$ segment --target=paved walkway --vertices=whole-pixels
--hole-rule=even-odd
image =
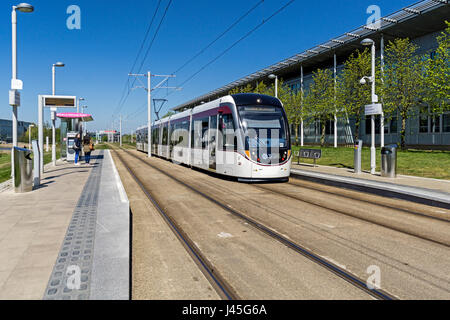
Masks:
[[[41,181],[41,187],[29,193],[17,194],[10,190],[0,193],[0,265],[0,299],[82,299],[128,299],[129,216],[129,208],[127,199],[108,151],[94,151],[93,158],[94,166],[66,164],[59,161],[56,168],[50,168],[44,175]],[[117,279],[114,290],[110,287],[102,290],[97,280],[104,281],[108,277],[112,280]],[[106,226],[106,215],[110,215],[112,221],[119,222],[116,227]],[[104,261],[108,261],[113,265],[105,266]],[[116,245],[117,250],[111,249],[111,244]]]
[[[380,173],[376,173],[376,175],[372,175],[368,172],[363,172],[360,174],[355,174],[352,169],[331,167],[327,166],[316,166],[305,164],[297,165],[294,161],[292,164],[292,174],[301,177],[329,181],[337,184],[341,183],[350,185],[361,186],[362,191],[377,190],[383,191],[385,195],[389,192],[393,192],[399,194],[403,194],[411,199],[416,198],[428,199],[432,201],[450,205],[450,180],[443,180],[402,175],[398,175],[397,178],[389,178],[381,177]]]

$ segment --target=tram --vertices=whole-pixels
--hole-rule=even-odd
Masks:
[[[150,140],[151,154],[178,163],[214,172],[218,174],[235,177],[242,182],[248,182],[278,180],[287,181],[290,175],[291,161],[291,146],[289,128],[286,113],[280,100],[267,95],[242,93],[242,94],[229,95],[157,121],[151,127]],[[137,128],[137,150],[148,152],[148,126]]]

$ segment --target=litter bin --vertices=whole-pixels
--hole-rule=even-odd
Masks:
[[[32,151],[30,150],[14,147],[14,173],[15,177],[14,182],[15,192],[19,193],[23,193],[32,191],[33,185],[33,166]]]
[[[394,178],[396,177],[397,165],[397,145],[393,144],[395,145],[389,145],[381,148],[381,176],[384,177]]]

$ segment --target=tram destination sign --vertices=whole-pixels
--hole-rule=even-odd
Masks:
[[[44,106],[47,107],[72,108],[76,106],[76,97],[74,96],[44,96]]]

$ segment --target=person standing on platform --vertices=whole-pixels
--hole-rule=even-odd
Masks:
[[[73,148],[75,152],[75,165],[80,165],[79,162],[80,155],[81,149],[81,135],[78,133],[76,136],[75,141],[74,139],[74,144]]]
[[[83,149],[85,157],[85,163],[87,164],[91,163],[90,162],[91,153],[94,149],[93,143],[89,135],[87,135],[84,137],[83,144]]]

